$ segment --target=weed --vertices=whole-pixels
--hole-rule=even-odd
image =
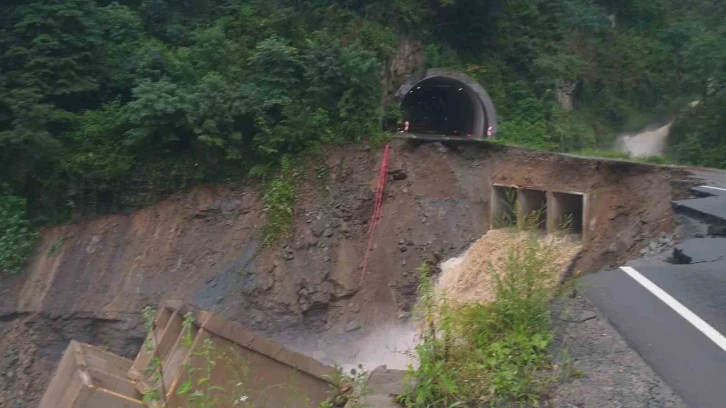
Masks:
[[[559,353],[559,364],[553,364],[551,377],[553,382],[566,382],[574,379],[586,377],[586,375],[582,370],[575,368],[575,363],[566,349],[562,348]]]
[[[504,207],[501,213],[495,221],[495,225],[501,228],[505,228],[516,227],[518,223],[517,208],[517,201],[518,191],[516,187],[503,187],[504,195],[500,204]]]
[[[342,368],[338,363],[334,363],[334,374],[330,376],[324,376],[330,381],[330,385],[333,396],[319,405],[319,408],[335,408],[340,407],[363,408],[365,405],[360,401],[360,397],[366,395],[369,391],[365,388],[368,375],[361,364],[358,366],[358,370],[351,370],[351,375],[349,376],[344,373]]]
[[[656,164],[667,164],[670,162],[664,157],[659,155],[645,156],[632,156],[631,154],[617,151],[610,150],[586,149],[572,153],[575,155],[608,159],[629,161],[636,162]]]
[[[392,134],[388,132],[378,132],[371,136],[369,140],[369,145],[372,151],[378,150],[379,149],[392,140]]]
[[[64,237],[60,236],[50,247],[48,251],[48,255],[54,255],[58,253],[61,249],[64,243]]]
[[[586,376],[584,372],[581,370],[577,369],[573,369],[570,373],[570,378],[574,379],[577,378],[582,378]]]
[[[623,160],[631,160],[633,159],[631,155],[627,153],[612,150],[608,150],[596,149],[589,148],[578,151],[571,153],[574,155],[592,157],[602,158],[606,159]]]
[[[283,165],[278,175],[268,183],[263,199],[264,208],[267,214],[267,220],[263,230],[263,246],[268,247],[280,240],[288,237],[294,220],[294,205],[297,197],[295,184],[295,180],[299,174],[290,160],[283,159]]]
[[[142,399],[144,403],[150,406],[155,406],[160,402],[165,402],[165,394],[163,380],[163,365],[162,361],[158,355],[158,343],[155,332],[155,319],[156,311],[150,307],[146,306],[142,311],[142,318],[147,334],[144,344],[144,350],[153,354],[151,359],[145,370],[144,374],[152,379],[152,384],[160,384],[160,388],[154,388],[144,393]]]
[[[26,217],[26,201],[22,198],[11,195],[7,186],[0,183],[0,273],[7,273],[9,274],[18,273],[26,260],[32,254],[34,246],[39,234],[32,229]]]
[[[322,162],[315,167],[315,171],[317,179],[323,182],[325,182],[329,179],[330,171],[330,167],[324,162]]]
[[[648,156],[642,159],[647,163],[658,164],[666,164],[668,163],[667,159],[662,156],[656,155],[652,155],[654,156]]]
[[[505,215],[506,219],[505,220],[506,225],[511,226],[517,226],[517,217],[518,213],[517,208],[517,198],[518,192],[516,188],[510,188],[505,190],[505,205],[507,208]]]
[[[416,379],[415,385],[409,387],[399,401],[409,407],[436,407],[496,405],[515,403],[521,405],[536,405],[543,389],[547,384],[551,359],[548,349],[553,337],[549,306],[550,294],[546,278],[553,275],[553,251],[541,242],[538,235],[532,231],[526,240],[501,243],[508,246],[507,256],[501,271],[495,271],[490,266],[496,297],[491,303],[477,303],[461,304],[447,297],[434,294],[428,264],[418,269],[421,274],[421,300],[417,308],[416,317],[422,326],[422,340],[416,349],[420,367],[409,369],[409,376]]]
[[[163,362],[156,353],[157,343],[153,333],[155,313],[153,309],[147,307],[142,312],[144,325],[148,333],[143,349],[154,354],[144,374],[154,387],[146,392],[142,398],[143,402],[151,407],[186,408],[214,408],[222,406],[232,406],[242,408],[260,408],[268,406],[267,398],[274,391],[277,401],[280,393],[286,396],[282,406],[311,407],[310,400],[298,383],[296,370],[290,377],[280,383],[270,385],[262,390],[256,390],[255,401],[251,400],[250,391],[247,387],[251,373],[251,361],[233,344],[215,337],[210,337],[207,332],[195,330],[195,319],[192,313],[185,313],[182,324],[181,346],[189,350],[189,357],[182,366],[180,381],[174,393],[165,394],[163,380]]]
[[[546,230],[546,206],[541,208],[533,211],[528,214],[525,214],[519,222],[519,227],[526,228],[531,228],[534,230]]]
[[[180,384],[176,391],[177,395],[185,399],[187,407],[200,408],[212,408],[231,405],[246,407],[251,407],[246,386],[249,373],[249,363],[232,347],[227,348],[219,347],[209,338],[204,339],[199,345],[193,345],[194,340],[185,334],[184,344],[191,344],[191,357],[197,364],[187,362],[184,366],[186,373],[186,380]],[[221,386],[219,381],[213,380],[212,376],[218,366],[223,367],[229,378]]]

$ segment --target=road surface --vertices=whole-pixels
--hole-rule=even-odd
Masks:
[[[673,264],[660,260],[644,262],[636,261],[627,266],[582,277],[581,286],[590,299],[635,349],[689,406],[696,408],[726,408],[726,293],[726,237],[699,237],[687,240],[676,246],[690,259],[688,264]],[[726,188],[721,183],[693,189],[693,194],[700,198],[674,202],[674,208],[685,215],[713,225],[726,224]]]

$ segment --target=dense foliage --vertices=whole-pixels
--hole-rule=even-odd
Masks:
[[[5,187],[0,184],[0,273],[17,273],[23,262],[32,251],[37,235],[30,229],[29,224],[25,217],[26,210],[25,205],[25,200],[8,194]]]
[[[689,52],[686,57],[690,68],[688,76],[694,92],[697,92],[697,98],[688,108],[681,111],[677,117],[674,128],[670,136],[670,156],[678,162],[713,167],[726,168],[726,117],[723,113],[726,108],[726,35],[726,5],[722,2],[694,2],[687,2],[683,6],[682,13],[693,13],[691,7],[703,11],[703,25],[695,27],[698,34],[689,45]]]
[[[506,141],[545,149],[569,151],[611,146],[616,132],[637,129],[650,122],[679,116],[673,134],[671,158],[697,164],[725,166],[722,109],[724,105],[725,5],[713,0],[232,0],[31,0],[8,0],[0,4],[0,179],[14,194],[27,200],[29,218],[36,224],[59,222],[74,213],[89,214],[119,211],[191,185],[239,175],[266,176],[278,169],[283,157],[299,155],[318,143],[341,143],[378,135],[382,118],[380,68],[395,51],[399,33],[419,39],[425,46],[426,66],[458,68],[481,82],[491,94],[502,118],[501,135]],[[694,109],[683,109],[696,98],[702,102]]]
[[[330,4],[311,11],[297,10],[281,1],[187,1],[180,4],[159,0],[142,1],[140,5],[112,3],[104,6],[90,0],[39,0],[23,4],[1,6],[0,39],[0,177],[19,195],[27,197],[31,216],[37,221],[56,220],[75,210],[93,213],[117,210],[187,186],[231,174],[267,175],[287,155],[296,155],[318,142],[342,142],[356,140],[379,130],[381,60],[396,41],[392,31]]]

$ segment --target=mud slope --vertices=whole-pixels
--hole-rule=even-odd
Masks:
[[[577,158],[509,148],[481,147],[449,148],[439,145],[410,146],[401,141],[393,144],[390,169],[398,171],[384,198],[384,217],[379,227],[367,274],[360,286],[361,270],[380,154],[359,146],[331,149],[328,156],[329,179],[319,180],[313,164],[299,190],[293,239],[268,249],[259,248],[258,235],[265,218],[258,186],[236,189],[217,186],[196,189],[127,216],[113,216],[46,230],[34,258],[22,275],[2,280],[0,307],[0,402],[34,406],[70,338],[92,343],[129,357],[135,355],[143,336],[138,314],[143,307],[173,298],[189,301],[247,325],[289,345],[301,346],[306,338],[316,339],[320,347],[327,341],[346,342],[380,326],[398,320],[410,307],[417,285],[415,270],[424,260],[436,261],[456,255],[488,230],[490,182],[588,193],[596,210],[587,228],[586,254],[578,260],[577,269],[587,272],[637,256],[640,242],[671,228],[670,200],[682,195],[684,185],[670,182],[688,177],[681,169]]]

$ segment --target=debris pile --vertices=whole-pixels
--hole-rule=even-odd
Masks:
[[[459,302],[487,302],[492,300],[495,295],[493,274],[502,273],[507,262],[507,258],[512,250],[523,250],[532,238],[531,232],[499,229],[490,231],[478,240],[460,257],[451,259],[441,264],[442,272],[437,289],[441,293]],[[565,235],[548,235],[533,239],[539,239],[543,249],[551,260],[551,266],[546,268],[547,277],[542,281],[554,286],[561,275],[566,271],[581,248],[580,243]]]
[[[657,255],[673,247],[675,243],[675,233],[662,233],[659,237],[652,240],[640,252],[641,257],[645,258],[649,258]]]

